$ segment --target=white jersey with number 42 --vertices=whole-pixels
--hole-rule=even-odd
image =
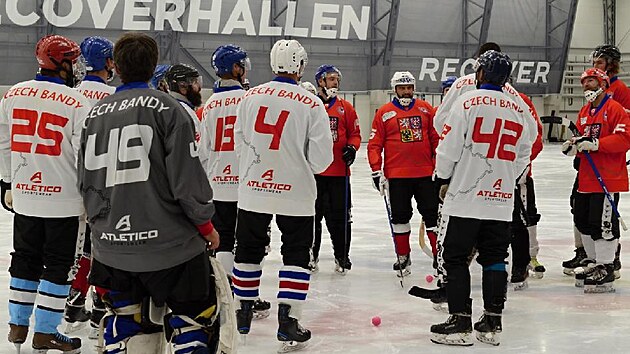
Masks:
[[[238,207],[245,210],[262,213],[296,216],[311,216],[315,214],[316,186],[314,176],[326,170],[333,160],[332,139],[328,115],[322,103],[316,96],[294,83],[283,82],[277,79],[251,89],[245,94],[238,108],[235,132],[235,146],[239,159],[239,169],[240,179],[238,197]]]

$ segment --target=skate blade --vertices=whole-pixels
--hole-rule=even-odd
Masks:
[[[586,294],[605,293],[613,293],[616,291],[612,284],[608,284],[606,285],[585,285],[584,288],[584,293]]]
[[[21,353],[21,347],[22,343],[14,343],[14,345],[16,349],[16,353],[19,354]]]
[[[442,344],[456,346],[471,346],[474,344],[470,338],[470,333],[461,333],[445,334],[441,334],[433,333],[431,340],[434,343],[438,344]]]
[[[279,349],[278,349],[277,353],[287,353],[301,350],[307,347],[308,346],[308,342],[286,341],[288,342],[282,342]]]
[[[526,281],[522,282],[520,282],[512,283],[512,284],[514,291],[520,291],[524,290],[528,288],[528,282]]]
[[[433,309],[436,311],[448,314],[449,313],[448,308],[448,303],[446,302],[442,302],[444,303],[433,303]]]
[[[614,274],[615,280],[620,279],[621,275],[619,270],[614,270]]]
[[[270,310],[254,310],[253,313],[253,319],[256,320],[264,319],[270,316]]]
[[[97,328],[91,327],[89,332],[88,335],[88,339],[95,340],[99,339],[100,335],[100,331],[99,328]]]
[[[563,274],[570,276],[574,276],[575,274],[575,269],[573,268],[564,268],[563,270]]]
[[[341,268],[335,268],[335,273],[342,276],[346,276],[348,271],[347,269]]]
[[[584,280],[582,279],[575,279],[575,287],[579,288],[583,288],[584,286]]]
[[[59,351],[59,349],[37,349],[33,348],[32,354],[48,354],[49,351]],[[79,354],[81,353],[81,349],[79,348],[68,351],[64,351],[63,354]]]
[[[63,333],[67,335],[67,334],[71,334],[79,331],[85,328],[88,323],[87,321],[85,322],[75,322],[69,323],[71,322],[66,322]]]
[[[239,341],[241,346],[247,346],[247,334],[241,334],[243,333],[239,334]]]
[[[544,276],[544,272],[540,272],[530,271],[530,274],[531,278],[538,279],[542,279]]]
[[[403,278],[407,276],[411,275],[411,270],[407,268],[405,268],[402,272],[400,271],[395,271],[398,278]],[[402,273],[402,277],[401,275]]]
[[[482,332],[476,331],[476,339],[481,342],[486,344],[490,344],[491,345],[496,346],[500,345],[500,332]]]

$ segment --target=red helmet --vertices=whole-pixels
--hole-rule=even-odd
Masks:
[[[605,86],[607,89],[610,85],[610,80],[607,74],[603,71],[597,68],[592,67],[594,68],[589,68],[584,71],[581,76],[580,81],[581,83],[586,78],[590,77],[594,77],[598,80],[600,84],[605,83]]]
[[[40,69],[58,70],[61,64],[64,60],[68,60],[72,64],[81,54],[81,50],[77,43],[60,35],[49,35],[40,39],[36,47],[36,56]]]

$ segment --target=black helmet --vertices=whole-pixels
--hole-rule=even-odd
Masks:
[[[512,70],[512,64],[508,55],[504,53],[490,50],[480,55],[475,66],[477,71],[483,68],[484,72],[484,79],[488,82],[496,85],[503,86],[508,80]]]
[[[165,80],[169,86],[169,90],[177,92],[179,89],[179,85],[183,83],[190,85],[196,80],[201,80],[199,72],[193,67],[189,65],[185,64],[177,64],[172,66],[166,73],[164,77]],[[201,81],[200,84],[201,87]]]
[[[608,60],[617,61],[621,61],[621,55],[620,51],[616,46],[608,44],[604,44],[599,46],[595,48],[595,50],[591,53],[592,59],[596,59],[600,57],[604,57]]]

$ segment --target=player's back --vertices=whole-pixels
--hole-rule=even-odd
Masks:
[[[237,115],[237,108],[245,92],[242,88],[234,86],[236,89],[225,90],[214,93],[205,103],[200,126],[201,139],[200,148],[200,157],[202,161],[208,160],[204,165],[208,174],[213,191],[215,200],[224,201],[236,201],[239,175],[238,162],[234,145],[234,131]]]
[[[88,75],[81,83],[77,88],[77,90],[90,100],[92,106],[102,99],[114,93],[115,91],[115,87],[109,85],[103,80],[99,77],[91,75]]]
[[[531,146],[525,135],[525,123],[521,107],[503,92],[491,90],[475,90],[464,93],[454,102],[451,115],[445,123],[442,142],[438,146],[438,171],[442,168],[444,159],[456,162],[443,210],[443,214],[483,219],[510,220],[513,206],[513,193],[516,179],[529,162]]]
[[[38,75],[37,79],[18,83],[6,92],[2,100],[0,111],[0,124],[8,125],[8,130],[3,129],[3,134],[8,131],[10,135],[1,137],[3,146],[10,146],[10,161],[3,156],[6,165],[11,167],[14,200],[13,205],[16,212],[29,216],[52,217],[76,216],[83,213],[82,200],[76,187],[77,177],[76,158],[79,147],[81,129],[90,107],[90,102],[77,91],[65,85],[58,79]]]
[[[299,216],[314,215],[314,202],[316,195],[314,175],[322,172],[332,163],[332,137],[330,132],[328,116],[320,100],[311,93],[298,86],[293,81],[278,79],[250,89],[244,96],[238,108],[235,136],[237,152],[239,156],[240,181],[239,190],[239,208],[257,212]]]

